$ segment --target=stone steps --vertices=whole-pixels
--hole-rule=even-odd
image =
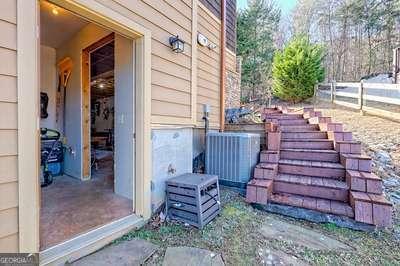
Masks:
[[[345,168],[341,164],[337,163],[324,162],[316,161],[298,160],[280,159],[278,166],[278,173],[285,174],[301,175],[308,176],[319,177],[330,178],[342,181],[345,179]]]
[[[275,203],[293,206],[303,208],[314,210],[322,212],[327,213],[338,215],[345,216],[352,218],[354,217],[354,212],[351,206],[347,203],[342,202],[333,200],[322,199],[313,197],[302,196],[290,194],[280,193],[273,193],[271,196],[270,201]]]
[[[306,149],[321,150],[328,149],[326,150],[331,150],[334,148],[333,141],[326,139],[282,139],[281,144],[281,148],[286,149]]]
[[[314,197],[339,201],[346,202],[348,201],[348,186],[345,182],[327,178],[297,175],[283,174],[278,174],[274,180],[273,187],[273,191],[277,193],[286,193],[298,195]]]
[[[299,149],[281,149],[280,152],[280,158],[283,159],[298,159],[300,158],[304,160],[329,162],[338,163],[339,161],[339,154],[334,150],[321,150]]]

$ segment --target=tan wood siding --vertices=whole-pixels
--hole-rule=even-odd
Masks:
[[[17,182],[8,182],[10,183],[5,183],[1,184],[0,189],[0,211],[7,210],[5,209],[13,208],[18,206],[18,186]]]
[[[17,72],[17,54],[16,50],[17,46],[16,4],[16,0],[2,0],[1,4],[0,13],[0,86],[1,90],[0,97],[0,226],[0,252],[18,252],[18,187],[17,166],[18,164],[17,157],[17,82],[16,78]]]
[[[6,183],[17,181],[17,156],[13,155],[15,156],[0,156],[0,185]]]
[[[151,60],[152,124],[181,124],[192,125],[194,116],[197,126],[203,126],[202,116],[203,104],[211,105],[210,123],[213,128],[219,127],[220,95],[219,81],[220,57],[219,45],[220,31],[220,21],[212,13],[208,12],[201,7],[197,9],[197,31],[205,35],[209,40],[218,46],[213,50],[198,46],[192,35],[192,0],[96,0],[101,4],[142,25],[151,32]],[[17,32],[16,0],[1,0],[0,17],[0,33],[2,37],[0,41],[0,185],[0,252],[18,252],[18,157],[17,138],[18,134],[17,117]],[[177,54],[171,51],[168,41],[169,37],[179,35],[185,42],[185,53]],[[192,72],[196,74],[195,102],[191,96]],[[232,54],[227,54],[227,68],[233,68],[236,60]],[[192,49],[196,49],[197,57],[192,58]],[[192,71],[192,59],[197,67],[195,72]],[[195,112],[192,116],[192,106],[195,106]]]
[[[16,24],[17,22],[16,2],[16,1],[17,0],[2,0],[1,2],[0,15],[0,19],[6,21]]]
[[[2,38],[0,38],[0,47],[2,47],[15,50],[16,48],[16,25],[12,23],[6,21],[0,20],[0,30]]]
[[[0,86],[1,90],[0,97],[0,102],[4,102],[15,103],[17,102],[17,81],[15,76],[8,76],[0,74]]]
[[[9,208],[0,212],[0,220],[3,221],[1,226],[0,229],[0,238],[15,234],[18,232],[18,223],[14,222],[18,220],[18,209],[16,208]]]
[[[220,30],[219,32],[220,22],[215,19],[210,13],[204,10],[204,6],[200,5],[198,12],[198,32],[202,34],[212,42],[217,45],[217,48],[210,50],[209,48],[198,45],[197,72],[197,109],[196,116],[197,126],[201,127],[205,124],[202,119],[203,115],[203,105],[206,104],[210,105],[211,109],[210,120],[210,126],[214,128],[219,128],[219,116],[220,108],[219,104],[220,98],[220,51],[219,46]]]
[[[0,59],[1,57],[0,64],[0,74],[11,76],[16,76],[17,68],[17,55],[16,51],[11,49],[0,47]]]
[[[191,51],[192,47],[191,42],[191,0],[170,0],[166,1],[152,0],[116,0],[112,1],[106,0],[97,0],[97,1],[138,22],[151,31],[152,37],[152,122],[159,124],[167,124],[173,121],[178,124],[190,124],[191,114],[190,86],[191,76]],[[185,42],[185,53],[177,54],[172,51],[169,44],[169,37],[179,35]]]
[[[19,246],[19,242],[18,233],[16,233],[14,234],[0,238],[0,251],[4,252],[5,253],[11,253],[18,252]]]

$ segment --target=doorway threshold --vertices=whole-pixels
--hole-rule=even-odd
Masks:
[[[40,252],[39,256],[40,260],[40,265],[64,265],[66,262],[71,263],[82,257],[92,253],[101,248],[130,231],[142,227],[145,223],[144,219],[134,214],[125,217],[89,231],[64,242],[51,247]]]

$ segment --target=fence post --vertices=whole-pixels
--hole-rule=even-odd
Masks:
[[[360,83],[359,88],[359,92],[358,90],[359,94],[358,99],[359,110],[361,115],[364,115],[363,106],[363,99],[364,91],[363,80],[361,80]]]
[[[317,97],[318,85],[319,87],[318,83],[314,85],[314,88],[313,101],[314,106],[316,103],[316,99]]]
[[[334,79],[331,83],[331,103],[335,103],[334,102],[336,99],[336,82]]]

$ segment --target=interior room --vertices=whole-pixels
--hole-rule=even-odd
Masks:
[[[135,48],[133,41],[76,15],[47,1],[40,1],[40,67],[41,163],[40,249],[44,250],[84,233],[132,214],[134,211],[133,205],[134,194],[134,67],[133,60]]]

